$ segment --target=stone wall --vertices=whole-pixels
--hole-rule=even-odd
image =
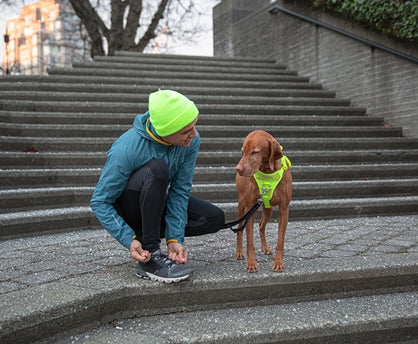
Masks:
[[[322,82],[324,88],[336,91],[337,97],[351,99],[353,105],[367,108],[368,115],[383,117],[388,124],[403,127],[405,136],[418,137],[418,64],[379,49],[307,22],[282,12],[271,14],[268,10],[271,6],[278,5],[362,37],[369,40],[418,58],[418,45],[404,44],[390,40],[377,33],[372,32],[342,17],[328,15],[320,11],[305,7],[298,1],[283,0],[274,2],[259,0],[252,1],[253,6],[240,17],[235,15],[239,0],[223,0],[213,10],[214,30],[214,56],[246,56],[275,58],[278,63],[287,65],[289,69],[298,71],[300,75],[309,76],[312,81]]]

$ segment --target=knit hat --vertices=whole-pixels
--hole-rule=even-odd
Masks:
[[[167,136],[177,132],[188,125],[195,120],[199,113],[197,108],[194,103],[183,95],[175,91],[169,90],[160,90],[150,94],[149,99],[149,104],[150,120],[156,132],[160,136]]]

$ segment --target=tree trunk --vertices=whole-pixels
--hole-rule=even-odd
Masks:
[[[89,0],[69,0],[76,14],[80,19],[82,23],[86,29],[90,38],[91,49],[90,53],[92,57],[99,55],[105,55],[105,51],[103,45],[103,36],[109,39],[109,31],[95,10],[90,4]]]

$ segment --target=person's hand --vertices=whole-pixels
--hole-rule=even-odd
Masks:
[[[133,240],[133,241],[130,246],[130,253],[132,260],[142,263],[145,263],[149,261],[151,257],[151,253],[148,251],[143,249],[142,246],[141,242],[137,240]]]
[[[174,261],[178,264],[183,264],[187,262],[188,256],[187,252],[185,248],[182,244],[173,242],[170,242],[167,246],[168,256],[170,260]]]

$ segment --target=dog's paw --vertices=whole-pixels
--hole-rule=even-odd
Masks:
[[[272,251],[267,245],[266,247],[262,247],[262,252],[267,255],[272,255]]]
[[[275,259],[272,270],[276,272],[280,272],[284,271],[284,263],[282,259]]]
[[[247,267],[247,272],[252,273],[257,272],[258,270],[258,269],[256,261],[251,261],[247,260],[246,269]]]
[[[239,251],[236,251],[235,256],[236,259],[238,260],[242,260],[244,259],[244,255],[243,252]]]

